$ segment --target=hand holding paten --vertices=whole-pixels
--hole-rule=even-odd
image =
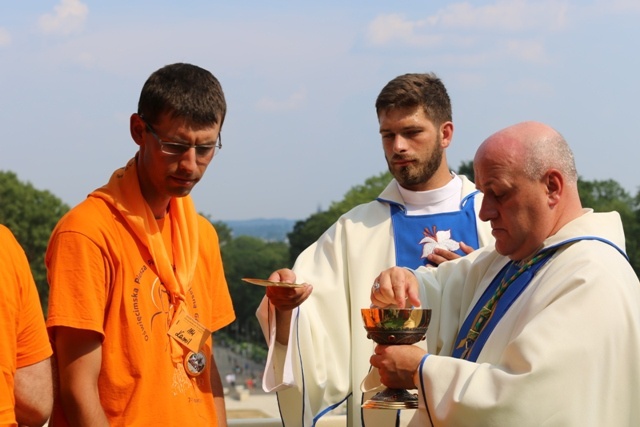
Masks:
[[[311,294],[313,287],[308,284],[304,284],[304,286],[294,287],[270,286],[266,287],[266,295],[278,311],[290,311],[294,309],[304,302]],[[269,280],[275,282],[279,282],[296,283],[296,275],[291,269],[281,269],[274,272],[269,276]]]

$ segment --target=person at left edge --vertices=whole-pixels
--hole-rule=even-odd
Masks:
[[[5,225],[0,225],[0,418],[0,426],[9,426],[26,425],[33,427],[44,425],[50,415],[53,402],[51,364],[52,349],[47,336],[44,318],[36,286],[24,251],[10,230]]]
[[[211,223],[196,213],[190,194],[221,146],[220,132],[226,114],[226,103],[220,83],[209,71],[190,64],[177,63],[163,67],[152,74],[143,86],[136,113],[130,117],[130,133],[139,150],[125,167],[115,171],[106,185],[98,189],[61,219],[53,232],[46,254],[50,292],[47,324],[57,359],[59,390],[52,417],[51,426],[168,426],[187,425],[226,426],[226,417],[222,384],[213,354],[213,341],[207,335],[231,323],[235,317],[223,269],[217,235]]]

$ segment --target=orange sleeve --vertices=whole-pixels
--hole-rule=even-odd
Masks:
[[[55,231],[48,246],[46,258],[47,271],[50,289],[47,325],[51,333],[54,326],[63,326],[98,332],[104,336],[104,320],[108,289],[107,270],[104,263],[104,258],[100,249],[96,244],[83,234],[72,231]]]
[[[51,357],[52,351],[44,325],[44,318],[36,287],[25,253],[9,229],[4,226],[0,225],[0,426],[16,426],[14,408],[15,402],[13,389],[16,369],[36,363]]]
[[[16,317],[11,321],[16,332],[15,339],[16,369],[42,361],[52,355],[52,351],[45,328],[44,317],[37,290],[25,253],[15,238],[8,229],[3,227],[2,234],[2,263],[3,287],[5,291],[13,289],[16,293]],[[2,298],[10,298],[8,295]]]
[[[22,287],[22,308],[18,324],[17,368],[28,366],[46,359],[52,355],[52,350],[47,334],[43,312],[36,286],[31,274],[27,261],[25,256],[23,266],[24,272],[25,286]]]

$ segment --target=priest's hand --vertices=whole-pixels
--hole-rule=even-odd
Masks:
[[[390,388],[401,389],[416,389],[418,384],[414,384],[414,376],[422,359],[426,353],[424,350],[414,345],[394,345],[390,346],[382,345],[376,345],[375,352],[370,358],[370,363],[379,370],[381,381],[384,385]]]
[[[427,258],[429,261],[437,266],[446,261],[453,260],[462,257],[455,252],[450,251],[446,249],[440,248],[435,248],[432,253],[427,256]],[[463,242],[459,242],[460,248],[466,255],[473,252],[474,248],[468,245]]]
[[[311,294],[313,288],[310,284],[305,284],[301,287],[268,286],[266,290],[266,295],[270,301],[278,311],[290,311],[302,304]],[[272,273],[269,277],[270,281],[290,283],[295,283],[296,279],[295,273],[289,269],[281,269]]]
[[[419,297],[418,284],[417,280],[412,272],[408,269],[400,267],[393,267],[382,272],[375,280],[371,290],[370,298],[373,306],[383,308],[392,306],[399,308],[418,307],[422,304]]]
[[[292,310],[304,302],[310,295],[313,289],[308,283],[301,287],[292,287],[270,286],[266,288],[266,296],[276,309],[276,341],[283,345],[287,345],[289,340]],[[296,275],[291,269],[281,269],[272,273],[269,277],[270,281],[290,283],[296,283]]]

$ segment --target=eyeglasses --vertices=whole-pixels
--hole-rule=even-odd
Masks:
[[[140,116],[145,124],[148,131],[158,141],[161,150],[164,154],[177,156],[185,154],[191,147],[195,148],[196,156],[197,158],[204,159],[211,157],[216,154],[216,150],[220,150],[222,147],[221,132],[219,132],[217,140],[215,144],[187,144],[161,140],[151,125],[141,116]]]

